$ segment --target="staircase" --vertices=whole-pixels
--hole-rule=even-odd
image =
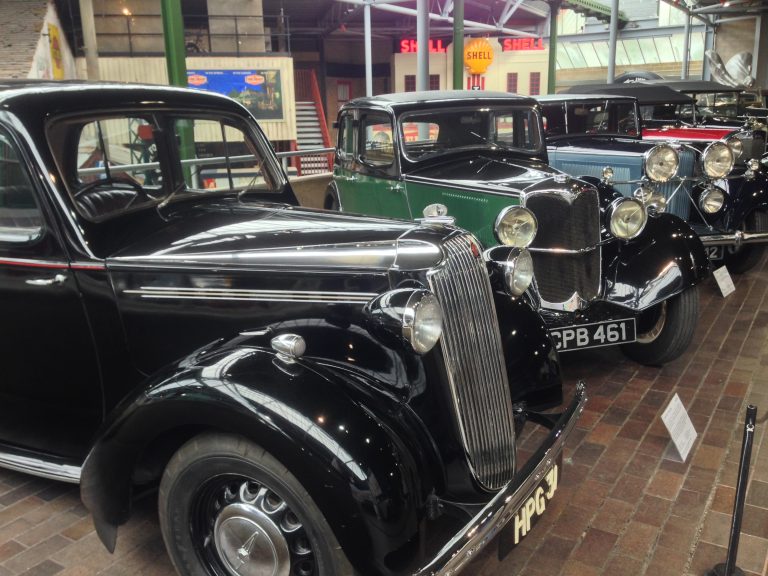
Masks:
[[[328,131],[318,84],[314,70],[295,70],[297,133],[296,149],[300,151],[331,147],[333,145]],[[315,155],[303,155],[295,158],[295,166],[299,175],[303,175],[323,173],[333,169],[333,154],[317,154]]]

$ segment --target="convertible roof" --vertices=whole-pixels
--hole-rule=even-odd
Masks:
[[[635,101],[636,97],[629,95],[622,95],[601,93],[575,94],[561,92],[561,93],[536,96],[536,99],[541,103],[556,101],[557,102],[568,100],[569,101],[593,100],[600,99],[623,100]]]
[[[572,86],[560,93],[575,94],[601,94],[636,97],[640,105],[649,104],[667,103],[676,104],[692,104],[693,98],[662,84],[628,83],[621,84],[592,84]]]
[[[496,100],[503,100],[515,104],[524,103],[533,105],[537,102],[532,98],[505,92],[462,90],[448,90],[446,91],[429,91],[396,93],[356,98],[348,102],[345,106],[373,105],[385,107],[392,107],[407,106],[422,103],[448,103]]]
[[[744,88],[729,86],[714,81],[698,80],[650,80],[649,83],[656,85],[665,85],[678,91],[683,92],[699,93],[704,92],[742,92]]]

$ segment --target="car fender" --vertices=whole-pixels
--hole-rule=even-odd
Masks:
[[[605,273],[605,301],[639,312],[680,293],[704,279],[709,274],[709,263],[700,239],[685,221],[671,214],[659,214],[649,217],[644,231],[638,238],[627,242],[616,242],[604,247],[603,264],[608,267]]]
[[[752,179],[741,178],[733,179],[727,181],[728,198],[730,205],[725,222],[727,230],[733,230],[740,229],[749,215],[755,211],[768,210],[768,179],[762,171],[757,171]]]
[[[249,438],[278,458],[297,478],[317,503],[353,565],[367,573],[380,573],[384,556],[416,535],[425,496],[432,490],[429,472],[421,469],[424,460],[413,447],[417,419],[404,404],[381,393],[373,400],[370,390],[357,394],[338,378],[331,378],[333,371],[315,369],[312,360],[289,361],[264,348],[241,346],[203,351],[167,368],[117,406],[86,459],[81,476],[81,497],[93,516],[99,536],[110,550],[114,550],[118,526],[129,517],[133,475],[137,461],[152,444],[179,430],[192,437],[206,429],[238,434]]]

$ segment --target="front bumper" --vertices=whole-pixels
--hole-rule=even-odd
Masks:
[[[551,429],[547,437],[536,452],[512,481],[499,491],[491,501],[447,543],[427,565],[415,572],[413,576],[454,576],[460,573],[470,562],[502,529],[515,515],[561,452],[583,409],[587,399],[584,383],[579,382],[573,400]]]
[[[701,235],[700,239],[703,245],[708,246],[730,245],[735,246],[739,246],[743,244],[768,243],[768,232],[756,232],[752,233],[748,232],[736,231],[737,232],[723,234]]]

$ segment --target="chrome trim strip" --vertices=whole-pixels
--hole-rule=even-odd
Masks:
[[[768,243],[768,232],[757,232],[753,233],[738,231],[726,234],[703,235],[699,236],[702,244],[706,246],[727,245],[739,246],[743,244],[764,243]]]
[[[60,463],[55,463],[48,461],[19,454],[0,452],[0,467],[48,479],[75,484],[80,484],[81,467]]]
[[[457,576],[501,530],[511,520],[552,465],[562,450],[565,442],[574,428],[587,400],[585,386],[581,381],[577,386],[575,395],[568,408],[562,415],[539,448],[516,477],[495,495],[493,499],[445,545],[427,565],[415,572],[413,576]]]
[[[234,289],[209,289],[174,287],[159,287],[143,286],[138,289],[127,289],[122,292],[126,294],[134,294],[143,298],[166,299],[185,299],[226,300],[239,301],[243,300],[256,301],[340,303],[365,304],[379,294],[375,293],[347,292],[295,291]]]
[[[0,264],[24,266],[29,267],[39,267],[50,268],[65,269],[69,267],[69,263],[65,261],[58,261],[42,260],[18,258],[2,257],[0,260]]]

